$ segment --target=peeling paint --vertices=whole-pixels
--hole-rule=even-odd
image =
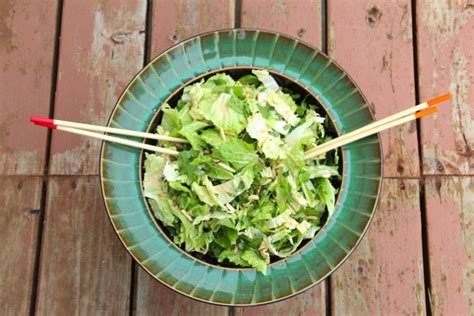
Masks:
[[[472,84],[474,64],[473,45],[472,37],[474,8],[467,5],[467,1],[426,1],[420,12],[422,19],[419,35],[420,43],[419,47],[420,61],[419,71],[421,94],[424,98],[433,96],[449,90],[453,96],[450,107],[442,110],[437,114],[433,115],[432,120],[422,121],[423,135],[423,170],[425,174],[472,174],[474,167],[474,162],[472,155],[474,148],[474,128],[472,108],[472,100],[474,96],[474,92]]]
[[[436,1],[426,1],[425,3],[426,7],[423,8],[423,21],[427,26],[431,36],[436,39],[443,41],[451,39],[454,37],[474,13],[473,9],[466,6],[464,10],[459,11],[461,6],[460,5],[463,1],[438,0]]]
[[[145,35],[144,30],[146,3],[138,1],[124,1],[117,5],[110,6],[108,1],[103,1],[99,3],[89,3],[89,7],[73,2],[66,3],[64,10],[64,20],[75,20],[79,19],[92,22],[80,29],[73,23],[67,25],[62,31],[65,37],[60,54],[60,73],[61,79],[58,83],[58,93],[55,115],[65,119],[93,124],[104,125],[110,113],[123,89],[136,72],[142,67],[143,60]],[[53,132],[52,144],[51,174],[98,174],[97,160],[100,146],[100,141],[74,136],[59,132]],[[80,18],[75,15],[77,10],[82,10]]]
[[[335,30],[334,23],[332,20],[328,28],[328,55],[334,57],[332,58],[336,58],[336,43]]]
[[[46,50],[45,47],[52,47],[54,43],[56,0],[33,1],[13,0],[5,0],[0,7],[0,58],[1,64],[0,103],[2,111],[0,111],[0,174],[7,175],[42,175],[44,171],[44,154],[46,142],[46,129],[31,125],[28,121],[29,115],[43,116],[47,115],[50,103],[51,67],[54,53],[52,49]]]
[[[472,294],[471,290],[474,286],[474,279],[472,275],[474,271],[474,231],[470,228],[474,220],[474,214],[471,209],[474,204],[474,177],[444,176],[446,177],[428,177],[426,181],[427,211],[427,223],[430,259],[432,310],[434,314],[443,315],[466,315],[474,313],[474,307],[472,303]]]
[[[16,11],[14,4],[15,4],[15,0],[9,0],[1,5],[0,12],[0,39],[2,43],[2,46],[5,45],[7,51],[10,52],[14,51],[17,47],[17,44],[15,44],[15,38],[14,33],[12,29],[12,25]]]
[[[418,314],[417,311],[425,311],[423,283],[423,269],[421,243],[421,226],[419,214],[419,189],[417,180],[385,179],[379,205],[371,226],[365,237],[348,260],[331,276],[332,294],[334,301],[332,305],[334,314],[341,315],[350,315],[356,312],[362,315],[379,315]]]
[[[453,53],[452,62],[450,68],[451,82],[449,90],[451,91],[454,96],[452,101],[453,105],[451,108],[453,127],[457,132],[455,134],[456,149],[459,155],[463,156],[467,159],[468,169],[474,169],[474,159],[473,155],[474,141],[474,122],[471,115],[471,109],[469,97],[469,91],[471,83],[471,74],[467,72],[467,67],[468,61],[465,55],[456,48]]]
[[[277,15],[288,15],[288,11],[287,6],[284,0],[275,0],[272,5],[271,8],[271,13]]]

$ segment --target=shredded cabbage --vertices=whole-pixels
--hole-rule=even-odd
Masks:
[[[266,70],[253,70],[253,75],[247,75],[236,81],[226,74],[218,74],[187,87],[175,108],[164,104],[162,123],[157,129],[157,133],[186,138],[190,144],[180,150],[178,159],[147,153],[145,164],[144,191],[156,217],[169,230],[174,242],[189,252],[196,252],[216,258],[219,262],[245,267],[252,267],[264,274],[272,257],[286,258],[295,252],[304,240],[312,238],[334,211],[335,197],[337,193],[334,183],[339,178],[337,150],[318,160],[305,161],[302,155],[305,151],[329,139],[326,132],[325,118],[316,113],[316,107],[286,92]],[[177,148],[171,143],[160,143],[163,147]]]

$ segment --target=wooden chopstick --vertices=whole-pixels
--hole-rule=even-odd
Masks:
[[[85,130],[68,127],[61,126],[57,126],[56,129],[75,134],[91,137],[128,146],[147,150],[163,154],[174,156],[178,156],[180,152],[173,150],[169,149],[155,146],[147,144],[129,140],[117,137],[106,135]]]
[[[55,124],[59,120],[55,120],[46,118],[31,117],[31,121],[38,125],[71,133],[86,136],[120,144],[132,147],[137,148],[143,149],[168,155],[175,156],[179,155],[178,151],[151,145],[130,140],[98,133],[87,130]],[[87,124],[75,123],[81,125],[87,125],[99,128],[99,126],[96,126]],[[135,134],[127,134],[121,133],[123,135],[138,136]],[[104,129],[96,129],[99,130],[104,131]],[[132,130],[127,132],[133,132]]]
[[[162,141],[174,142],[179,143],[190,143],[185,139],[156,134],[130,130],[118,128],[107,127],[95,125],[74,122],[55,119],[44,118],[38,117],[31,117],[32,122],[38,125],[54,128],[54,126],[58,126],[67,127],[78,129],[99,132],[105,132],[115,134],[123,135],[132,136],[149,139],[154,139]]]
[[[182,143],[189,143],[185,139],[117,128],[106,127],[47,118],[31,117],[31,121],[35,124],[72,133],[91,137],[124,145],[174,156],[180,155],[178,151],[142,143],[121,138],[93,132],[96,131],[161,140]],[[437,111],[437,107],[430,107],[436,104],[445,101],[451,98],[451,94],[447,93],[440,96],[370,124],[320,145],[305,152],[304,159],[312,159],[336,148],[382,131],[428,115]]]
[[[361,133],[386,124],[422,110],[429,107],[439,103],[447,100],[451,98],[451,93],[447,93],[427,101],[415,106],[402,111],[395,114],[382,119],[358,129],[331,140],[307,151],[304,155],[308,155],[328,146],[332,146],[334,143],[339,142],[343,140],[353,138],[356,134]]]
[[[355,133],[350,137],[346,137],[341,140],[342,136],[334,139],[332,144],[324,146],[318,146],[309,152],[305,153],[304,159],[311,159],[319,156],[329,151],[347,144],[380,132],[387,129],[391,128],[422,117],[433,113],[437,111],[437,106],[428,108],[416,113],[411,114],[389,122],[374,128],[369,129],[361,128],[355,131]],[[358,131],[362,129],[362,133]]]

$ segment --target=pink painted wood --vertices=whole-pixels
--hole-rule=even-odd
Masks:
[[[421,220],[419,210],[419,193],[418,180],[408,179],[385,179],[383,192],[380,198],[380,204],[369,231],[352,255],[332,276],[332,310],[335,315],[348,315],[352,314],[369,315],[422,315],[425,311],[422,251],[421,244]]]
[[[430,263],[431,287],[430,291],[432,315],[474,315],[474,232],[473,228],[474,220],[474,176],[461,177],[457,176],[437,177],[428,176],[426,182],[426,202],[428,235]]]
[[[307,315],[316,316],[320,315],[322,316],[326,315],[326,310],[327,308],[325,299],[326,297],[325,288],[323,283],[303,293],[283,301],[262,306],[239,308],[235,308],[234,314],[237,316],[247,316],[270,315]]]
[[[249,28],[259,28],[283,33],[291,35],[311,44],[316,47],[321,48],[321,29],[322,25],[321,20],[321,0],[300,0],[296,1],[288,0],[263,0],[258,1],[248,0],[242,0],[242,10],[241,26]]]
[[[220,1],[218,6],[215,1],[209,0],[192,1],[188,0],[170,1],[160,0],[153,3],[153,23],[151,33],[151,55],[155,56],[181,40],[200,33],[226,28],[234,27],[234,0]],[[222,315],[227,314],[228,308],[201,303],[185,297],[169,289],[147,275],[145,271],[140,268],[138,272],[136,312],[140,315],[180,315],[184,314],[201,315]]]
[[[53,54],[54,54],[55,26],[57,0],[51,0],[27,2],[20,0],[3,1],[0,10],[0,61],[1,65],[0,74],[0,102],[1,106],[0,117],[0,174],[42,175],[44,170],[44,160],[46,144],[46,130],[31,125],[28,120],[30,115],[47,116],[49,111]]]
[[[104,209],[98,176],[51,176],[49,182],[48,191],[46,220],[44,226],[37,308],[37,312],[41,315],[70,315],[74,314],[95,315],[120,315],[129,311],[130,291],[131,259],[115,234]]]
[[[417,21],[419,73],[419,86],[420,96],[423,100],[450,90],[453,95],[452,105],[444,107],[439,113],[428,120],[422,121],[423,163],[423,174],[441,174],[474,175],[474,122],[473,117],[474,87],[472,83],[474,70],[474,42],[473,38],[474,24],[474,3],[468,0],[450,1],[439,1],[417,0]]]
[[[24,315],[28,314],[31,302],[31,294],[33,286],[33,274],[37,241],[37,235],[42,181],[41,177],[8,176],[0,178],[0,197],[2,204],[0,215],[0,239],[2,243],[0,250],[0,282],[2,290],[0,292],[0,311],[5,315]]]
[[[153,22],[151,48],[152,56],[154,56],[173,45],[189,37],[205,32],[227,28],[232,28],[234,25],[235,5],[234,0],[226,0],[217,2],[210,0],[201,0],[197,1],[189,0],[179,0],[175,1],[161,0],[156,0],[153,5]]]
[[[393,1],[379,1],[357,0],[349,4],[343,1],[329,2],[328,20],[329,24],[328,40],[329,54],[351,75],[368,99],[370,108],[374,111],[377,119],[383,118],[389,115],[415,105],[414,84],[413,50],[411,20],[411,5],[409,0]],[[417,177],[419,173],[419,164],[416,129],[415,121],[405,125],[382,132],[382,138],[384,154],[384,175],[391,177]]]
[[[101,1],[88,0],[84,1],[65,1],[64,6],[60,48],[59,77],[56,98],[55,118],[104,125],[119,96],[127,84],[143,65],[146,10],[146,1],[132,0],[107,0]],[[98,161],[100,141],[55,130],[52,140],[50,174],[98,174]]]
[[[199,302],[192,299],[176,293],[172,290],[167,288],[153,278],[140,268],[139,267],[137,292],[136,311],[137,315],[161,315],[165,316],[176,315],[217,316],[228,316],[228,309],[224,307]]]

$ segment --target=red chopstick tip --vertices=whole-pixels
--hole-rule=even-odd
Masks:
[[[50,128],[54,128],[58,127],[54,124],[54,120],[49,118],[35,117],[30,117],[30,121],[37,125],[46,127]]]
[[[420,118],[433,113],[436,112],[437,112],[438,108],[436,107],[430,107],[432,108],[427,108],[424,110],[420,111],[416,113],[415,112],[415,117],[418,118]]]
[[[432,99],[428,100],[427,103],[430,107],[431,106],[435,104],[443,102],[452,98],[452,97],[451,93],[447,92],[449,93],[444,94]]]

